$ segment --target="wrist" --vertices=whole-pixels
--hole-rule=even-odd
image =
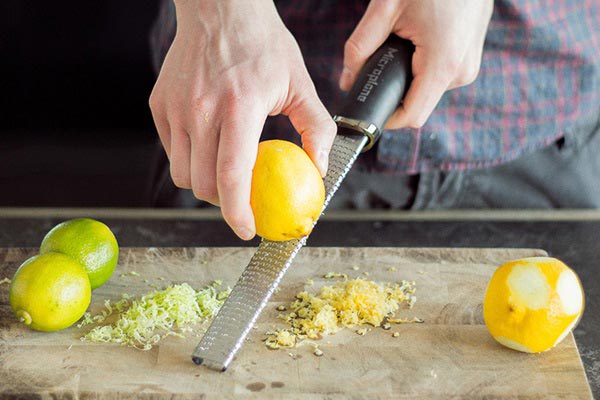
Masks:
[[[176,10],[176,14],[178,22],[184,22],[188,20],[203,21],[201,22],[217,25],[233,20],[244,25],[260,25],[274,16],[279,17],[275,6],[273,0],[254,0],[250,1],[246,0],[173,0]]]

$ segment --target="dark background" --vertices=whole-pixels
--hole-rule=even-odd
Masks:
[[[158,10],[158,1],[129,0],[125,1],[107,0],[99,2],[56,2],[4,0],[0,6],[0,87],[2,95],[0,114],[0,206],[148,206],[147,190],[157,139],[147,101],[155,79],[150,60],[149,31]]]

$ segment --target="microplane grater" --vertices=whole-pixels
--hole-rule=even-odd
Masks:
[[[195,363],[205,365],[212,369],[224,371],[229,365],[273,293],[276,289],[295,256],[306,242],[306,237],[301,239],[279,242],[263,240],[214,320],[197,347],[192,356]],[[347,136],[337,135],[330,152],[328,173],[324,179],[326,191],[324,210],[368,140],[367,136]]]
[[[368,60],[349,93],[340,113],[334,117],[339,127],[330,152],[328,172],[324,179],[326,195],[323,212],[361,152],[370,149],[379,138],[387,120],[400,103],[406,92],[411,78],[411,61],[414,48],[411,43],[392,35]],[[307,236],[300,239],[281,242],[263,240],[192,355],[192,360],[197,364],[202,364],[212,369],[225,371],[244,342],[247,336],[297,254],[306,242]]]

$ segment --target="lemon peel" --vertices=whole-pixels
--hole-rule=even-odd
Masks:
[[[319,171],[306,152],[300,147],[293,143],[283,140],[267,140],[259,143],[255,164],[253,170],[251,184],[250,203],[254,216],[257,236],[274,241],[284,241],[302,238],[310,233],[323,208],[325,197],[325,189],[324,182]]]
[[[560,260],[549,257],[530,257],[506,262],[497,268],[488,284],[483,303],[483,314],[486,327],[494,339],[503,345],[512,349],[529,353],[538,353],[550,350],[564,339],[576,326],[580,319],[584,308],[584,297],[583,288],[577,274]]]

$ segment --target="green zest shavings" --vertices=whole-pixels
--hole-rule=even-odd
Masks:
[[[127,345],[143,350],[150,350],[152,346],[165,337],[173,335],[183,337],[183,333],[191,331],[193,326],[215,316],[229,294],[231,289],[218,291],[217,287],[222,283],[217,282],[201,290],[197,291],[186,283],[170,286],[163,290],[158,290],[137,299],[131,300],[126,296],[121,300],[112,304],[107,299],[104,311],[93,317],[87,312],[78,328],[95,322],[102,323],[116,311],[119,317],[114,323],[96,326],[80,339],[92,342],[106,342]]]

